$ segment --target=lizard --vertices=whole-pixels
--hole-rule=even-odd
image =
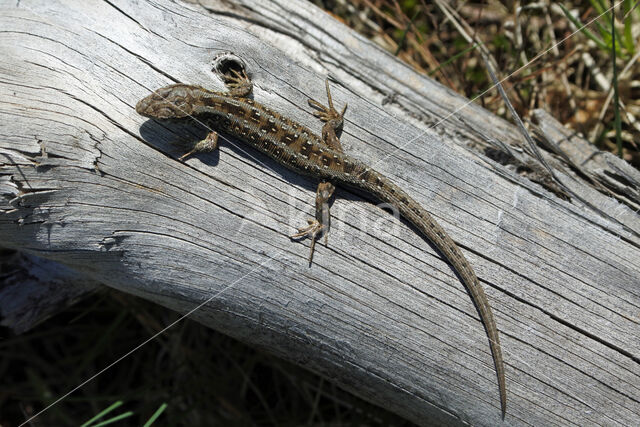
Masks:
[[[423,207],[389,179],[359,160],[344,153],[338,135],[342,130],[347,104],[340,113],[334,108],[328,81],[326,87],[328,107],[312,99],[307,100],[315,110],[314,115],[324,122],[320,136],[301,124],[274,111],[249,98],[253,85],[243,68],[241,73],[234,69],[223,77],[228,92],[215,92],[196,85],[174,84],[158,89],[137,103],[136,112],[151,119],[168,120],[201,117],[215,129],[204,139],[193,146],[192,150],[180,157],[180,162],[192,154],[216,150],[218,143],[218,130],[252,146],[286,167],[300,174],[319,179],[315,203],[315,219],[308,219],[308,224],[290,237],[295,238],[307,237],[311,239],[309,260],[311,264],[316,240],[323,235],[326,241],[330,225],[329,200],[334,193],[336,184],[354,188],[364,192],[383,202],[393,205],[448,261],[465,286],[479,314],[487,334],[498,381],[502,419],[506,412],[506,387],[502,353],[496,323],[485,293],[472,267],[454,241]]]

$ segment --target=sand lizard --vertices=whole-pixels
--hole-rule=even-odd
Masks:
[[[335,183],[363,190],[383,202],[394,205],[403,217],[409,221],[444,255],[466,287],[478,311],[488,336],[498,380],[502,415],[503,419],[506,411],[506,388],[500,342],[494,318],[486,296],[472,268],[458,247],[445,231],[420,204],[387,178],[360,161],[343,153],[338,135],[343,125],[343,118],[347,105],[338,113],[334,108],[327,80],[328,108],[310,98],[309,104],[317,110],[313,113],[324,122],[320,137],[308,128],[248,98],[252,90],[252,83],[244,72],[232,71],[224,77],[229,92],[214,92],[195,85],[175,84],[160,89],[136,103],[136,111],[141,115],[155,119],[176,119],[201,116],[217,130],[230,135],[254,147],[284,166],[297,172],[320,180],[316,195],[316,217],[291,237],[297,238],[309,236],[311,240],[309,263],[312,258],[316,240],[324,234],[325,240],[329,229],[329,201],[335,189]],[[179,160],[194,153],[214,150],[217,146],[218,134],[214,131]]]

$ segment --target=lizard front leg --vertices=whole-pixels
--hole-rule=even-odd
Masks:
[[[179,161],[183,161],[188,157],[194,154],[202,152],[211,152],[218,148],[218,132],[211,130],[204,139],[196,143],[190,151],[186,153],[179,157]]]
[[[244,69],[240,72],[235,69],[231,69],[231,75],[227,75],[225,74],[223,78],[226,86],[229,90],[228,94],[233,97],[239,97],[243,98],[249,96],[252,91],[252,83],[246,73]]]
[[[308,236],[312,239],[311,243],[309,259],[309,264],[311,264],[315,247],[316,240],[324,234],[325,240],[325,245],[327,244],[330,225],[330,210],[329,201],[335,190],[335,186],[329,182],[324,181],[319,184],[317,188],[315,205],[316,209],[315,219],[309,219],[307,226],[298,229],[298,232],[290,237],[297,238]],[[311,99],[308,101],[310,105],[318,110],[313,114],[325,122],[322,129],[322,142],[335,151],[342,152],[342,148],[339,139],[338,134],[341,130],[343,125],[343,118],[347,105],[344,106],[342,112],[338,113],[334,108],[327,79],[326,79],[326,86],[329,106],[327,107],[316,101]]]
[[[223,79],[225,84],[229,90],[229,95],[233,97],[247,97],[252,91],[252,83],[243,68],[241,72],[234,69],[231,70],[231,75],[224,75]],[[180,157],[179,160],[181,161],[194,154],[207,152],[211,152],[218,148],[218,136],[217,132],[212,130],[204,139],[196,143],[190,151]]]

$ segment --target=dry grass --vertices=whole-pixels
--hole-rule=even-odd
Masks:
[[[579,2],[461,2],[414,0],[335,0],[318,3],[344,22],[418,70],[468,98],[474,98],[492,86],[478,46],[483,45],[499,71],[498,80],[510,76],[503,84],[511,102],[521,117],[527,118],[533,109],[542,107],[568,127],[580,132],[601,149],[614,152],[638,168],[640,164],[638,145],[640,126],[636,118],[640,113],[640,67],[638,63],[638,36],[640,32],[640,8],[632,10],[632,1],[623,1],[615,10],[617,79],[614,74],[611,32],[611,12],[605,12],[612,5],[602,0]],[[497,90],[493,89],[476,100],[482,106],[509,120],[509,115]],[[616,116],[612,82],[618,84],[620,116],[620,143],[616,143]],[[578,25],[587,23],[604,12],[602,16],[583,30],[573,35]],[[543,52],[533,63],[527,64]]]

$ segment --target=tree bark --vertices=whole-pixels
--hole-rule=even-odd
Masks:
[[[170,1],[1,1],[0,135],[0,246],[61,264],[94,286],[99,282],[187,314],[208,326],[320,373],[350,391],[420,424],[497,424],[501,421],[496,377],[486,336],[470,297],[447,263],[411,227],[347,190],[340,189],[332,209],[332,226],[328,246],[318,245],[312,267],[307,265],[308,241],[293,242],[287,237],[312,214],[316,181],[296,175],[235,140],[222,140],[219,153],[197,155],[183,164],[176,160],[201,133],[195,125],[162,125],[136,115],[135,102],[160,87],[180,81],[221,90],[224,85],[210,67],[217,53],[231,51],[245,62],[254,83],[254,99],[318,131],[322,125],[310,113],[307,97],[326,103],[324,80],[330,74],[334,104],[349,104],[342,140],[345,151],[383,172],[428,208],[462,249],[480,279],[495,314],[504,353],[508,397],[506,423],[514,425],[593,424],[634,424],[640,414],[640,230],[636,172],[615,157],[584,171],[557,154],[544,153],[559,180],[573,192],[567,200],[549,176],[531,181],[537,160],[523,151],[523,138],[513,126],[418,73],[308,3],[287,1],[208,2],[205,6]],[[548,117],[538,116],[540,131],[563,150],[574,139]],[[611,181],[595,185],[588,175],[596,170]]]

